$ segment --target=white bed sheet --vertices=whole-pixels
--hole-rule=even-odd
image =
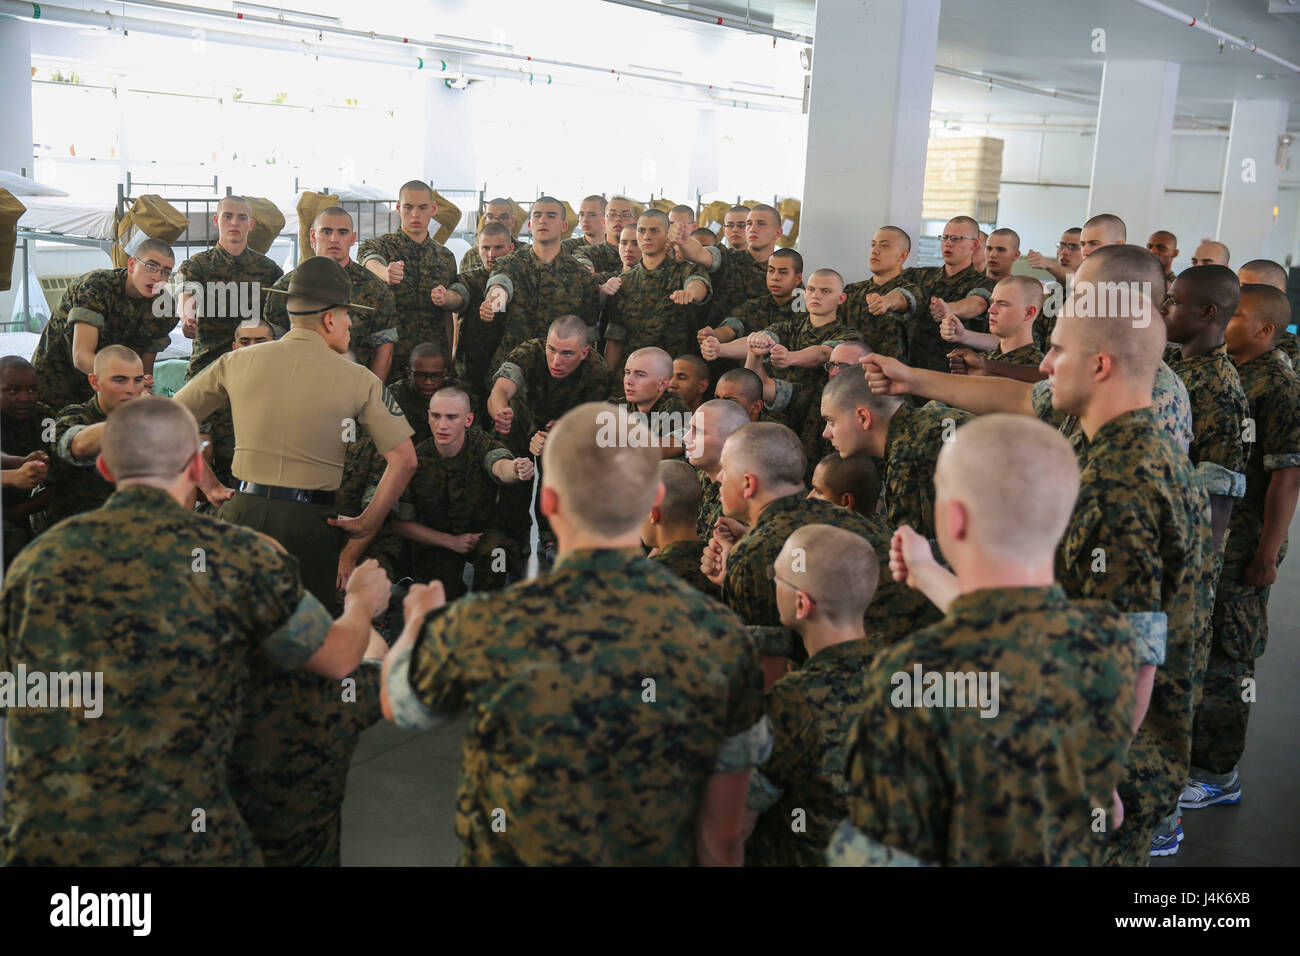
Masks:
[[[103,201],[89,201],[72,197],[47,197],[25,196],[20,200],[27,209],[18,222],[18,228],[44,231],[111,241],[116,238],[114,232],[115,200]]]

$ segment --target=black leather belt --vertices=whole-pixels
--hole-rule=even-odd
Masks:
[[[286,487],[265,485],[252,482],[241,481],[238,488],[240,492],[260,497],[315,504],[332,505],[335,500],[335,491],[301,489]]]

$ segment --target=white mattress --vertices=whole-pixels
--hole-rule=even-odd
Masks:
[[[18,355],[30,361],[40,339],[40,334],[20,331],[0,333],[0,355]],[[186,339],[182,334],[178,325],[170,333],[170,345],[156,357],[157,361],[168,359],[188,359],[192,353],[192,340]]]
[[[93,202],[71,197],[47,197],[25,196],[20,200],[27,209],[18,222],[18,228],[44,231],[111,241],[115,239],[114,228],[115,200]]]

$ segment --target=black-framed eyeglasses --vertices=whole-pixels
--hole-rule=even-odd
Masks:
[[[947,241],[957,242],[965,240],[974,240],[979,237],[974,237],[959,235],[940,234],[937,238],[942,242]]]
[[[829,375],[833,375],[843,370],[854,367],[855,363],[840,362],[834,361],[828,361],[823,364],[824,369]]]
[[[1071,251],[1081,251],[1081,245],[1077,243],[1071,243],[1059,242],[1057,249],[1067,249]]]

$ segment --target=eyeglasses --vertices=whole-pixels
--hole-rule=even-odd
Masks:
[[[148,273],[152,275],[158,275],[165,280],[173,274],[173,269],[164,267],[157,263],[150,260],[137,260],[143,269]]]
[[[437,381],[444,380],[448,377],[445,372],[422,372],[411,370],[411,378],[418,380],[424,380]]]
[[[965,240],[971,240],[973,241],[979,237],[974,237],[958,235],[954,235],[940,234],[937,238],[942,242],[946,241],[957,242]]]
[[[780,581],[795,590],[802,593],[815,603],[817,599],[804,588],[798,586],[778,575],[776,571],[775,563],[769,563],[766,570],[768,580],[774,582]]]
[[[635,219],[635,214],[632,210],[620,212],[606,212],[606,218],[623,219]]]
[[[504,223],[513,221],[513,213],[494,214],[485,213],[482,218],[487,222],[499,222]]]
[[[851,363],[831,361],[827,361],[823,365],[824,370],[830,375],[835,374],[842,370],[854,367],[855,363]]]
[[[1077,243],[1071,243],[1059,242],[1057,248],[1060,249],[1067,249],[1071,251],[1081,251],[1081,245]]]

